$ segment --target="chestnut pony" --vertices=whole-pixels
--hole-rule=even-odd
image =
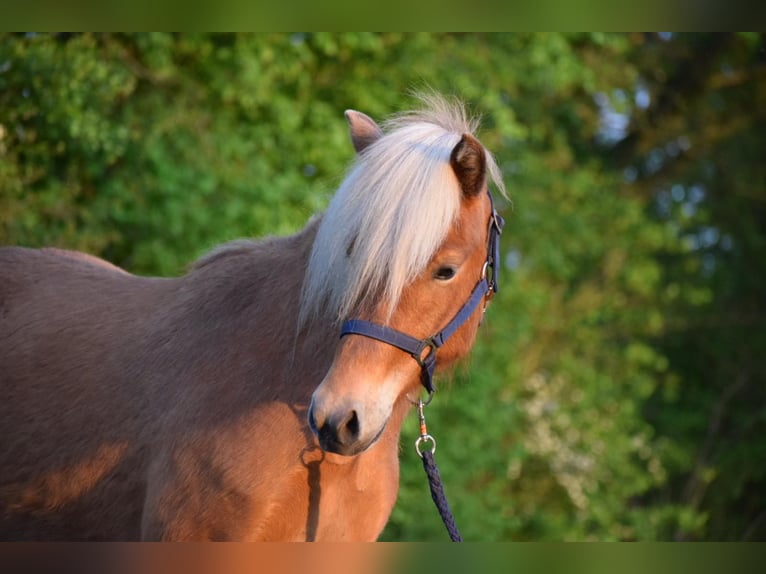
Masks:
[[[421,110],[394,116],[380,127],[360,111],[345,112],[357,157],[326,211],[293,236],[224,244],[202,258],[181,278],[137,277],[93,256],[63,250],[10,247],[0,250],[0,538],[6,540],[376,540],[389,517],[398,492],[398,442],[402,420],[421,391],[421,368],[409,353],[365,335],[339,336],[341,323],[350,318],[387,326],[419,339],[437,333],[457,313],[474,290],[487,257],[488,226],[492,213],[489,180],[505,193],[493,158],[471,133],[476,127],[458,102],[430,95]],[[437,353],[440,370],[469,352],[485,306],[480,304]]]

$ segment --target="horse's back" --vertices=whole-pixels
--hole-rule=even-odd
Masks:
[[[134,277],[122,269],[98,257],[85,253],[55,248],[34,249],[23,247],[0,247],[0,309],[4,318],[13,310],[12,305],[42,297],[42,301],[54,299],[51,295],[66,296],[71,290],[69,283],[96,282],[103,279],[109,280],[115,276]]]
[[[74,341],[86,337],[98,346],[95,331],[113,330],[113,323],[122,316],[134,316],[146,289],[142,284],[147,280],[134,276],[107,262],[87,254],[54,249],[32,249],[16,247],[0,248],[0,361],[31,361],[23,367],[27,372],[40,365],[41,356],[32,361],[34,351],[45,351],[49,363],[56,351],[53,341],[60,341],[62,348],[75,349]],[[8,370],[0,370],[7,378]]]
[[[58,248],[47,247],[40,249],[40,252],[53,255],[60,258],[70,259],[70,260],[83,263],[103,269],[124,274],[128,274],[125,270],[105,260],[93,255],[87,253],[62,249]]]
[[[106,477],[133,474],[134,467],[140,464],[140,445],[135,441],[140,389],[126,385],[131,369],[130,348],[140,336],[140,327],[146,316],[142,300],[157,298],[151,280],[135,277],[93,256],[51,249],[43,250],[13,247],[0,249],[0,403],[0,538],[68,538],[67,532],[89,522],[86,518],[95,504],[106,508],[105,517],[115,517],[126,512],[119,498],[140,489],[140,484],[124,484],[121,493],[93,487]],[[128,532],[115,519],[115,524],[98,524],[94,530],[107,537],[134,537],[138,531]],[[89,538],[88,529],[80,528],[80,537]]]

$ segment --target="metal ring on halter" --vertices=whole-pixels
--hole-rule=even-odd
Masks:
[[[428,391],[428,397],[424,402],[420,399],[413,401],[409,396],[409,394],[406,395],[407,400],[413,405],[418,405],[422,403],[423,408],[424,407],[430,404],[434,396],[435,390],[431,391]]]
[[[485,294],[485,311],[487,302],[493,298],[494,294],[495,277],[494,276],[494,267],[492,267],[493,272],[491,281],[488,279],[489,271],[491,266],[489,261],[485,261],[482,270],[480,280],[487,280],[487,290]]]
[[[435,453],[436,447],[436,442],[434,438],[429,434],[419,436],[415,443],[415,449],[419,457],[423,459],[423,454],[421,451],[421,443],[430,441],[432,443],[431,454]]]
[[[431,336],[420,341],[420,343],[418,347],[411,355],[422,369],[427,367],[426,361],[431,357],[435,361],[435,354],[438,348],[437,344]],[[423,354],[428,348],[428,353],[424,356]]]

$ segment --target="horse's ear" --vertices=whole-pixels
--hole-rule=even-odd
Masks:
[[[483,191],[486,185],[486,158],[485,151],[481,143],[470,134],[465,133],[453,149],[450,156],[450,163],[466,197],[472,197]]]
[[[350,135],[352,143],[357,153],[362,151],[377,140],[384,134],[375,121],[365,114],[354,110],[346,110],[344,114],[349,125]]]

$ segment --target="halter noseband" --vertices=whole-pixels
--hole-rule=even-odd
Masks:
[[[498,290],[498,273],[500,256],[499,249],[499,238],[504,225],[504,220],[495,209],[492,195],[488,191],[491,207],[491,214],[489,222],[487,257],[482,270],[481,277],[464,305],[442,330],[430,337],[418,339],[389,327],[359,319],[348,320],[342,324],[340,337],[351,334],[361,335],[384,342],[409,353],[421,368],[421,382],[430,395],[434,392],[433,375],[436,365],[436,352],[468,319],[483,300],[489,301]]]

